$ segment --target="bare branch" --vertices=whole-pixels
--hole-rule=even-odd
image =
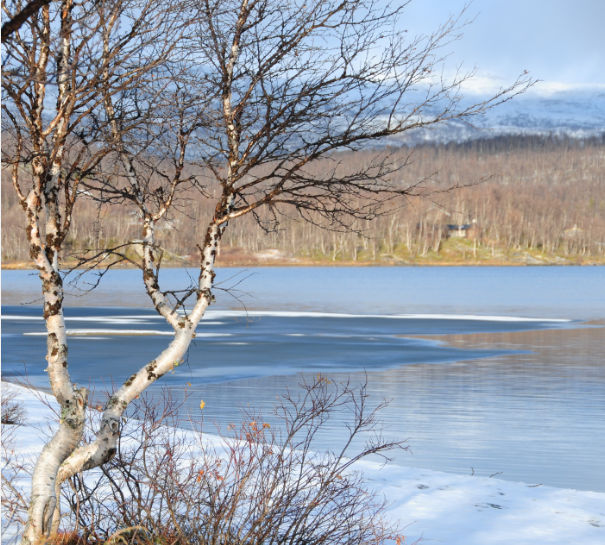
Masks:
[[[8,42],[12,35],[18,31],[24,23],[44,7],[49,4],[52,0],[31,0],[18,12],[2,25],[1,33],[2,37],[1,42],[4,43]]]

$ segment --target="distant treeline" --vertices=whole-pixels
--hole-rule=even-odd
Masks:
[[[518,150],[546,150],[555,147],[568,149],[573,148],[596,147],[605,146],[605,130],[601,134],[589,137],[581,138],[573,137],[566,133],[534,134],[511,134],[507,135],[502,134],[489,138],[468,139],[461,142],[454,141],[438,146],[453,151],[463,150],[467,151],[471,150],[488,153]],[[414,146],[418,148],[423,147],[433,148],[436,146],[430,142]]]
[[[322,225],[322,218],[313,218],[318,225],[304,221],[292,210],[276,222],[275,210],[261,211],[257,217],[246,216],[231,223],[223,239],[223,255],[245,260],[272,249],[268,255],[331,262],[412,262],[517,261],[520,255],[528,262],[604,261],[605,255],[605,136],[582,140],[563,137],[509,136],[445,145],[425,145],[391,150],[393,163],[400,168],[393,176],[393,185],[408,186],[424,180],[416,190],[421,196],[407,198],[404,204],[370,222],[354,222],[346,232],[334,225]],[[72,253],[120,244],[125,240],[135,241],[141,237],[135,211],[126,207],[98,208],[94,202],[82,198],[79,202],[67,247]],[[207,223],[213,211],[200,194],[192,193],[183,200],[181,215],[166,219],[161,234],[167,262],[183,263],[196,260],[194,240],[203,240]],[[4,264],[28,261],[28,250],[22,216],[8,179],[4,175],[2,191],[2,258]],[[349,167],[369,161],[379,152],[359,151],[339,156]],[[136,260],[137,244],[127,250]]]

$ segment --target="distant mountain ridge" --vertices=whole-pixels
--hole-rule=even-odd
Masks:
[[[488,138],[504,135],[559,135],[574,138],[589,138],[602,135],[605,131],[605,88],[595,90],[574,90],[554,92],[542,95],[530,92],[498,106],[475,118],[470,122],[455,121],[443,123],[434,127],[412,131],[390,139],[389,144],[407,144],[460,142],[480,138]],[[461,106],[481,101],[484,97],[475,95],[463,98]]]

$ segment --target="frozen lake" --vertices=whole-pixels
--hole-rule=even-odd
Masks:
[[[186,362],[160,382],[178,397],[187,389],[190,414],[199,419],[199,399],[206,401],[205,422],[225,425],[238,420],[240,407],[268,411],[278,393],[295,386],[302,375],[321,372],[339,380],[362,381],[366,375],[372,401],[391,400],[382,417],[385,436],[407,439],[412,452],[400,455],[397,464],[461,473],[498,474],[499,478],[574,488],[605,491],[602,461],[605,457],[605,371],[604,326],[597,321],[605,317],[605,267],[450,268],[410,267],[404,268],[260,268],[220,270],[217,279],[222,290],[217,291],[217,302],[201,325]],[[81,384],[96,385],[96,395],[128,377],[136,368],[150,360],[169,340],[167,327],[149,310],[137,271],[123,270],[107,274],[98,289],[85,295],[69,287],[67,327],[70,332],[70,361],[72,378]],[[2,271],[2,375],[13,380],[26,375],[35,386],[45,386],[43,322],[40,317],[37,277],[26,271]],[[185,269],[165,269],[165,280],[175,288],[189,277]],[[325,433],[326,445],[338,438],[343,422],[338,418]]]

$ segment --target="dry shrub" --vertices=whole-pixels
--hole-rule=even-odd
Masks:
[[[26,518],[28,501],[24,494],[20,483],[31,475],[31,468],[14,449],[15,441],[15,433],[19,426],[23,425],[25,413],[21,403],[16,399],[18,394],[3,387],[1,402],[2,435],[1,446],[1,495],[2,517],[2,529],[3,541],[6,536],[19,534]]]
[[[68,531],[66,532],[60,532],[46,541],[45,545],[87,545],[90,543],[75,531]]]
[[[99,471],[76,476],[67,495],[72,511],[69,524],[90,542],[118,542],[112,536],[124,529],[137,527],[132,532],[122,531],[119,542],[164,545],[264,545],[275,544],[376,545],[397,535],[396,529],[383,520],[384,500],[369,490],[361,474],[354,470],[355,462],[375,454],[385,457],[393,449],[404,448],[400,442],[386,443],[375,433],[377,408],[368,409],[365,385],[356,389],[347,384],[335,384],[320,375],[310,383],[303,383],[299,393],[285,393],[270,418],[271,424],[260,415],[246,414],[241,425],[229,429],[220,440],[197,433],[185,432],[174,427],[177,407],[168,400],[159,405],[148,397],[140,400],[136,408],[137,425],[125,427],[117,455]],[[331,451],[321,453],[316,447],[317,436],[333,415],[348,410],[350,418],[344,440]],[[361,436],[369,438],[361,449],[355,451],[351,445]]]
[[[11,391],[3,391],[1,397],[1,423],[4,425],[14,425],[18,426],[23,424],[24,416],[24,410],[21,404],[16,399],[16,393]]]

